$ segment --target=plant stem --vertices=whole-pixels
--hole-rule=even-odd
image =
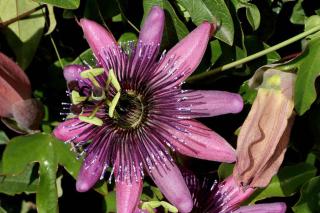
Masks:
[[[238,66],[253,60],[284,47],[301,39],[316,32],[320,30],[320,25],[319,25],[308,30],[295,36],[276,45],[246,57],[236,61],[230,63],[211,70],[192,76],[190,76],[187,80],[187,82],[193,82],[210,76],[215,74]]]
[[[118,7],[123,18],[138,34],[140,32],[138,28],[125,16],[120,3],[118,0],[116,1],[118,5]]]
[[[64,66],[64,65],[62,61],[59,53],[55,43],[54,40],[50,34],[49,37],[50,35],[50,40],[51,42],[57,57],[59,61],[60,65],[63,70]]]
[[[2,28],[6,27],[11,24],[22,19],[27,17],[33,13],[46,7],[46,5],[42,4],[44,5],[41,5],[28,11],[17,16],[13,18],[3,22],[0,22],[0,28]]]

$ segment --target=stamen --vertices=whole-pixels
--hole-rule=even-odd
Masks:
[[[71,98],[72,104],[76,105],[79,104],[87,99],[87,97],[80,96],[79,92],[74,90],[72,90],[71,94]]]
[[[102,126],[103,125],[103,121],[99,118],[95,117],[89,117],[80,115],[78,118],[80,119],[78,120],[80,120],[87,123],[93,124],[98,126]]]
[[[118,103],[120,98],[121,92],[117,92],[117,93],[114,97],[111,102],[108,102],[109,108],[109,113],[108,111],[109,117],[113,118],[114,117],[114,113],[116,106]]]
[[[110,69],[109,71],[108,78],[106,84],[106,86],[107,92],[110,84],[110,83],[114,86],[117,91],[119,92],[121,89],[119,81],[118,81],[113,69]]]
[[[95,115],[99,109],[99,106],[95,108],[90,115],[91,116],[87,116],[79,115],[79,120],[80,120],[87,123],[93,124],[98,126],[102,126],[103,124],[103,122],[100,118],[96,117],[95,116]]]
[[[82,72],[80,73],[82,74],[80,74],[82,78],[87,78],[91,81],[93,85],[99,88],[101,87],[99,83],[95,78],[95,77],[100,75],[104,73],[104,69],[102,68],[94,68],[92,69],[86,70]]]
[[[119,101],[121,93],[121,89],[119,81],[118,81],[113,69],[110,69],[109,71],[108,78],[106,84],[106,88],[107,92],[110,85],[110,83],[114,86],[117,92],[115,96],[114,97],[111,102],[108,99],[106,103],[109,107],[109,113],[108,111],[109,117],[113,118],[114,116],[114,112],[117,105]]]

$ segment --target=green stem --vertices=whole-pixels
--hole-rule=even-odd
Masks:
[[[3,22],[0,22],[0,28],[2,28],[6,27],[11,24],[16,22],[29,16],[33,13],[46,7],[46,5],[42,4],[44,5],[41,5],[28,11],[17,16],[13,18]]]
[[[64,66],[63,64],[59,53],[55,43],[51,35],[49,35],[50,37],[51,42],[57,57],[59,61],[60,65],[63,70]]]
[[[320,30],[320,25],[315,27],[314,27],[289,39],[282,42],[276,45],[256,53],[241,59],[233,62],[211,70],[192,76],[190,76],[187,80],[187,82],[193,82],[213,75],[222,71],[224,71],[238,66],[253,60],[284,47],[299,40]]]
[[[138,28],[125,16],[120,3],[118,0],[116,1],[118,5],[118,7],[123,18],[138,34],[140,32]]]

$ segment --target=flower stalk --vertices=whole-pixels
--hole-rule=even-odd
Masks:
[[[320,31],[320,25],[312,28],[289,39],[286,40],[278,44],[253,54],[246,57],[230,63],[202,73],[194,75],[189,77],[186,81],[190,83],[203,79],[216,74],[222,72],[249,62],[277,50],[289,45],[306,37],[319,31]]]

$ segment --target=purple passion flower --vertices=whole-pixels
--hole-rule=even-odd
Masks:
[[[182,90],[181,86],[184,81],[196,68],[200,62],[205,51],[209,40],[216,26],[205,21],[183,39],[167,53],[158,58],[159,49],[164,26],[164,11],[158,7],[153,7],[147,18],[141,30],[137,44],[130,42],[125,45],[118,45],[111,33],[95,22],[85,19],[80,20],[81,27],[98,64],[95,68],[87,66],[72,65],[64,68],[64,75],[67,81],[72,103],[70,107],[70,114],[67,120],[59,125],[54,131],[54,135],[61,140],[72,143],[75,147],[84,147],[85,159],[77,179],[76,187],[78,191],[83,192],[89,190],[99,179],[104,177],[106,168],[111,168],[111,173],[115,176],[117,200],[117,212],[124,213],[132,213],[138,203],[142,188],[142,182],[145,170],[154,181],[168,200],[182,212],[190,212],[193,206],[190,193],[178,168],[170,157],[169,150],[177,151],[185,155],[203,159],[225,162],[235,162],[235,151],[223,138],[194,119],[198,117],[207,117],[230,113],[237,113],[242,110],[243,104],[241,97],[237,94],[219,91],[202,91]]]
[[[192,213],[286,213],[286,204],[281,202],[276,203],[260,204],[253,205],[247,206],[240,206],[240,204],[252,195],[255,190],[253,188],[249,188],[244,191],[243,188],[238,186],[234,180],[233,176],[230,176],[220,183],[212,179],[208,178],[199,179],[195,175],[188,171],[184,171],[183,174],[184,178],[193,198],[194,206]]]

